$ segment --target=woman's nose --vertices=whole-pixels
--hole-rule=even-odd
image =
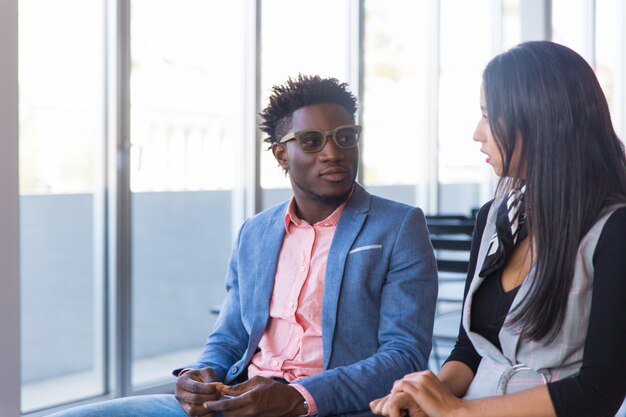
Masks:
[[[483,129],[481,125],[482,123],[479,121],[474,131],[472,139],[477,142],[481,142],[485,141],[485,137]]]

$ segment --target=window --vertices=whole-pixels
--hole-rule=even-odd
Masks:
[[[250,152],[256,112],[266,106],[271,87],[301,73],[331,76],[349,83],[361,106],[357,119],[364,125],[360,178],[373,193],[423,207],[429,213],[468,213],[491,196],[495,178],[471,138],[479,115],[479,92],[482,69],[494,55],[520,42],[522,23],[520,19],[520,0],[394,0],[259,0],[183,0],[164,2],[147,0],[7,0],[19,10],[19,121],[21,317],[21,412],[41,416],[54,407],[115,396],[172,389],[171,369],[195,361],[216,317],[210,310],[221,304],[232,239],[253,198],[261,194],[263,209],[292,196],[289,182],[264,142]],[[593,64],[607,96],[618,133],[626,137],[625,32],[626,7],[621,0],[554,0],[537,3],[552,5],[554,39],[576,49]],[[130,73],[112,74],[116,53],[130,50]],[[114,152],[117,128],[129,134],[130,155]],[[119,301],[132,320],[120,324],[109,307]],[[130,199],[130,210],[118,224],[113,204]],[[114,268],[115,257],[128,251],[132,257],[122,273]],[[114,108],[119,103],[107,94],[125,96],[128,92],[129,108]],[[130,282],[131,295],[122,300],[125,288],[109,292],[120,281]],[[260,172],[249,175],[249,161],[260,160]],[[0,94],[0,108],[15,108],[11,100]],[[111,340],[123,346],[122,353],[108,349]],[[122,78],[119,90],[107,83]],[[126,7],[130,7],[130,28],[126,27]],[[106,183],[117,175],[122,185]],[[117,8],[120,14],[105,15],[106,11]],[[118,23],[121,30],[106,32]],[[251,41],[257,35],[260,49]],[[116,34],[120,43],[109,41]]]
[[[368,0],[365,4],[364,75],[363,121],[365,128],[362,150],[364,184],[376,187],[376,192],[413,204],[417,204],[416,187],[426,187],[429,176],[429,122],[436,114],[429,102],[432,96],[429,78],[432,65],[431,47],[436,26],[431,24],[431,11],[425,2],[401,1],[401,7],[390,8],[387,2],[380,0]]]
[[[623,29],[626,12],[626,5],[620,0],[605,0],[601,1],[581,0],[572,1],[558,0],[552,0],[552,16],[553,40],[572,48],[580,54],[593,66],[608,101],[614,126],[619,136],[624,140],[626,133],[625,120],[626,116],[624,103],[626,94],[624,72],[626,34]]]
[[[463,183],[480,183],[483,179],[484,162],[479,151],[479,147],[471,138],[480,116],[479,99],[482,71],[494,53],[492,34],[494,30],[494,21],[490,0],[470,2],[459,0],[448,0],[441,3],[441,55],[439,125],[439,181],[444,184]]]
[[[626,33],[624,29],[624,18],[626,14],[626,4],[618,0],[607,0],[596,3],[595,22],[596,31],[595,40],[595,70],[608,101],[614,126],[622,140],[626,140],[626,108],[625,104],[626,96],[626,51]]]
[[[131,159],[130,176],[132,195],[132,383],[134,387],[166,379],[175,368],[195,361],[216,317],[209,310],[221,303],[224,293],[224,279],[231,246],[231,203],[234,181],[241,156],[236,150],[244,134],[244,69],[245,0],[226,2],[195,0],[156,3],[150,0],[133,0],[131,12]]]
[[[288,77],[296,78],[298,74],[334,77],[341,81],[350,83],[350,49],[353,33],[349,0],[321,0],[313,2],[305,0],[274,0],[262,2],[261,61],[261,109],[266,106],[272,86],[284,83]],[[261,146],[261,185],[265,190],[263,197],[263,208],[267,208],[291,196],[289,181],[264,142]],[[357,96],[358,91],[351,91]]]
[[[585,57],[589,62],[593,62],[593,9],[589,0],[552,0],[552,40],[569,47]]]
[[[19,6],[20,182],[21,300],[22,408],[25,412],[104,393],[103,243],[103,103],[103,3],[98,0],[20,0]]]

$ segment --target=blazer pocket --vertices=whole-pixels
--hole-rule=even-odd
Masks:
[[[368,245],[355,248],[351,250],[350,250],[348,254],[351,254],[363,251],[373,250],[378,249],[382,249],[382,244],[375,244],[371,245]]]

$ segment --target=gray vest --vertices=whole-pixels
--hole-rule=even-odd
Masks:
[[[511,314],[507,316],[499,335],[502,348],[502,353],[485,338],[476,333],[470,331],[471,321],[470,315],[474,293],[484,280],[478,273],[481,269],[491,237],[495,232],[495,224],[497,209],[501,200],[496,200],[491,207],[487,219],[479,252],[474,276],[468,292],[463,313],[463,326],[470,340],[482,359],[477,372],[464,398],[477,398],[517,392],[542,384],[562,379],[577,374],[582,364],[583,351],[590,312],[594,272],[592,260],[599,236],[609,216],[621,205],[607,208],[581,241],[577,255],[573,280],[563,325],[553,341],[546,345],[536,342],[521,339],[519,329],[510,324]],[[529,273],[520,287],[510,309],[514,309],[520,303],[528,292],[535,273],[532,267]]]

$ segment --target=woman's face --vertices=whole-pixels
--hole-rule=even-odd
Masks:
[[[481,147],[480,151],[486,155],[485,161],[493,167],[496,176],[516,175],[520,163],[521,145],[521,134],[518,132],[516,133],[515,142],[511,163],[509,165],[509,173],[504,173],[504,158],[498,142],[492,131],[491,126],[492,121],[487,112],[487,106],[484,93],[484,88],[481,86],[480,99],[481,117],[477,125],[473,136],[473,140],[481,143]]]

